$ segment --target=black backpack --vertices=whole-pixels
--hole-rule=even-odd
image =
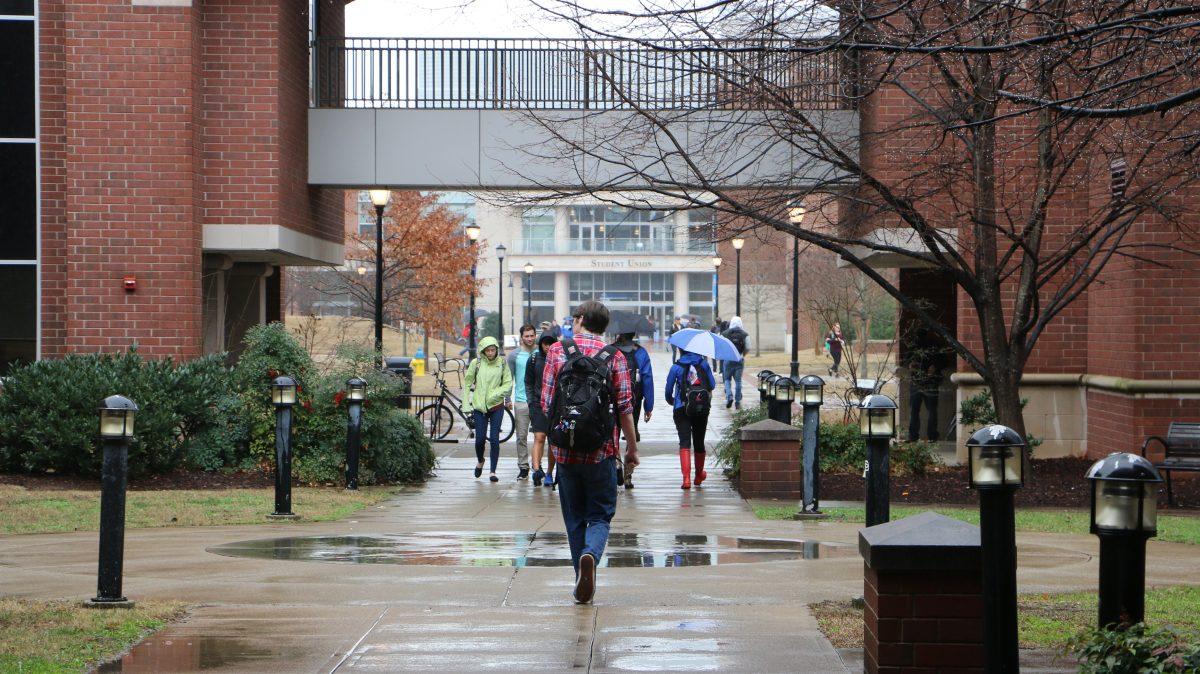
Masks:
[[[693,367],[680,365],[684,368],[683,385],[684,411],[687,416],[700,416],[708,414],[711,408],[711,392],[704,381],[697,367],[696,376],[697,381],[693,382],[689,375]]]
[[[640,369],[637,364],[635,354],[641,347],[637,344],[629,344],[616,347],[624,354],[627,365],[627,371],[630,377],[631,391],[634,395],[640,394],[641,390]]]
[[[736,328],[725,331],[724,336],[734,344],[738,351],[738,353],[744,355],[746,352],[746,338],[748,337],[748,333],[743,330],[738,328]]]
[[[596,452],[612,439],[615,422],[613,412],[613,400],[609,379],[609,361],[617,351],[616,346],[607,346],[594,356],[586,356],[578,347],[572,338],[561,341],[566,360],[556,378],[549,418],[549,439],[552,444],[570,453],[591,454]]]

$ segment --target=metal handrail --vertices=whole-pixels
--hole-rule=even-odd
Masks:
[[[313,69],[311,105],[321,108],[503,109],[756,109],[781,107],[780,100],[803,109],[849,109],[853,106],[842,80],[842,54],[820,41],[672,41],[647,45],[633,41],[475,38],[320,38],[311,45]]]

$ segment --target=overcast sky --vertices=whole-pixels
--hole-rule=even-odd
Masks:
[[[573,33],[567,28],[558,26],[541,15],[529,0],[356,0],[346,6],[347,37],[570,37]]]

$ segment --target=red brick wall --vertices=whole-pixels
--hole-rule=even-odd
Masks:
[[[67,274],[66,241],[67,224],[66,213],[66,69],[65,48],[66,42],[64,1],[48,0],[39,3],[40,79],[41,222],[42,348],[43,357],[57,357],[63,355],[66,342],[66,286]]]
[[[797,499],[801,497],[803,478],[801,466],[800,440],[791,441],[743,441],[739,488],[744,497],[757,497]]]
[[[908,672],[928,674],[945,671],[964,672],[981,671],[984,663],[981,582],[979,569],[964,571],[913,572],[879,571],[864,566],[864,666],[866,672]]]

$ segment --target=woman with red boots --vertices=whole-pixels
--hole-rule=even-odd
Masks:
[[[685,350],[667,374],[664,396],[667,403],[673,405],[673,418],[679,437],[680,446],[679,455],[683,478],[681,489],[690,489],[693,483],[692,471],[694,455],[694,484],[699,487],[707,476],[704,467],[706,455],[705,436],[711,404],[711,394],[716,385],[715,379],[706,357]]]

